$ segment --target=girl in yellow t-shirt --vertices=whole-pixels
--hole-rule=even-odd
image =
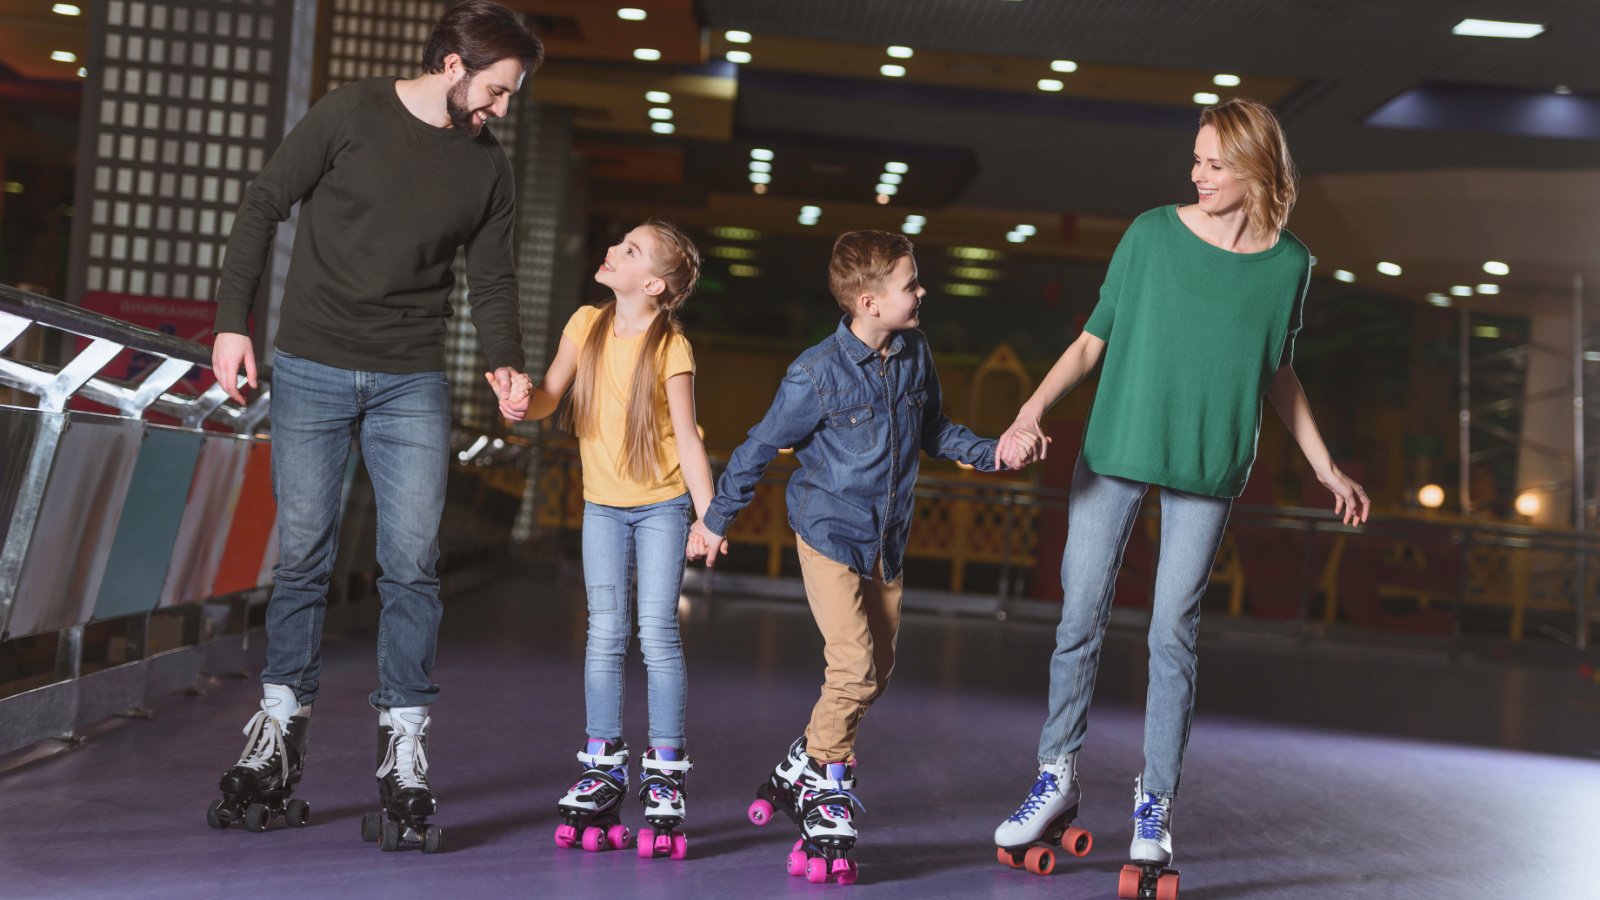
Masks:
[[[708,506],[713,493],[710,466],[696,425],[693,356],[674,314],[695,287],[701,259],[691,240],[672,224],[652,218],[609,248],[594,277],[616,294],[613,300],[577,311],[565,326],[557,355],[537,388],[523,375],[507,395],[528,401],[527,418],[539,420],[552,414],[571,385],[574,393],[565,422],[579,438],[585,503],[582,542],[588,609],[585,691],[588,739],[578,758],[585,770],[559,803],[565,823],[555,831],[558,845],[595,850],[625,847],[630,837],[617,812],[628,790],[627,747],[622,738],[623,668],[630,628],[630,584],[637,584],[639,641],[648,671],[649,745],[641,760],[639,796],[651,827],[640,831],[639,855],[683,857],[687,841],[677,830],[684,816],[684,779],[690,767],[684,736],[686,680],[677,613],[690,524]]]

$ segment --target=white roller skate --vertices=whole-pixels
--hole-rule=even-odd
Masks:
[[[686,777],[693,762],[674,748],[651,748],[641,759],[641,780],[638,796],[644,807],[644,815],[651,827],[641,829],[638,838],[638,855],[642,858],[666,856],[676,860],[685,859],[687,851],[687,837],[678,830],[686,816]]]
[[[1029,793],[1017,810],[995,830],[998,861],[1013,868],[1024,868],[1033,874],[1048,875],[1054,870],[1056,860],[1055,847],[1079,857],[1086,855],[1092,847],[1093,837],[1087,830],[1072,825],[1078,814],[1081,798],[1075,767],[1075,754],[1058,763],[1042,766]]]
[[[620,742],[592,740],[576,756],[586,769],[558,803],[558,813],[566,822],[556,828],[555,841],[558,847],[569,848],[579,845],[589,852],[626,848],[631,840],[631,832],[620,822],[619,809],[627,794],[628,782],[627,762],[628,748]]]
[[[1122,868],[1117,895],[1125,900],[1150,897],[1154,900],[1178,900],[1179,872],[1168,867],[1173,859],[1171,826],[1172,818],[1172,799],[1145,790],[1141,776],[1136,780],[1135,805],[1133,816],[1134,834],[1130,849],[1131,863]]]

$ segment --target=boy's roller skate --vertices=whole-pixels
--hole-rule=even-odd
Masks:
[[[1049,875],[1054,869],[1056,860],[1055,847],[1080,857],[1086,855],[1092,847],[1093,837],[1087,830],[1071,825],[1078,813],[1081,797],[1075,769],[1075,757],[1069,756],[1062,763],[1042,766],[1028,796],[1014,814],[996,829],[997,858],[1003,864],[1041,875]]]
[[[770,823],[774,810],[782,810],[796,825],[800,823],[798,798],[795,784],[809,764],[805,737],[801,736],[792,743],[784,760],[777,765],[767,780],[757,788],[757,799],[751,803],[747,810],[749,820],[760,827]]]
[[[220,829],[239,821],[251,832],[264,832],[273,817],[282,817],[288,826],[299,827],[308,823],[310,807],[304,800],[290,798],[300,778],[307,747],[310,706],[298,706],[293,689],[282,685],[266,684],[260,710],[244,726],[247,742],[239,761],[220,778],[220,788],[224,796],[209,807],[206,820],[211,828]]]
[[[424,853],[435,853],[442,849],[442,827],[425,821],[438,810],[436,799],[427,781],[428,763],[426,755],[427,730],[431,720],[426,706],[380,710],[377,778],[382,811],[365,813],[361,825],[363,841],[378,842],[382,851],[394,851],[404,846],[419,845]]]
[[[793,845],[786,868],[791,876],[804,875],[810,883],[823,883],[833,876],[840,885],[854,884],[858,876],[857,864],[847,857],[858,837],[852,818],[852,807],[862,806],[853,792],[855,785],[853,766],[847,763],[823,763],[812,760],[795,785],[799,796],[802,837]]]
[[[1171,831],[1172,799],[1144,790],[1142,775],[1136,782],[1133,840],[1130,849],[1131,863],[1122,868],[1117,895],[1125,900],[1145,897],[1149,900],[1178,900],[1179,872],[1168,867],[1173,857]]]
[[[555,830],[556,846],[567,849],[580,844],[585,851],[595,852],[611,849],[626,849],[631,839],[630,831],[620,822],[619,809],[627,794],[628,780],[627,764],[628,748],[619,742],[590,740],[576,758],[585,766],[584,772],[558,803],[558,813],[566,821]]]
[[[685,859],[687,852],[687,838],[678,830],[685,817],[685,785],[687,773],[692,767],[692,761],[674,748],[649,748],[641,760],[641,781],[638,796],[644,807],[644,816],[652,827],[642,828],[638,836],[637,853],[642,858],[665,856],[678,860]]]

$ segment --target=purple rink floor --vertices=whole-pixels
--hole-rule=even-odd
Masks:
[[[373,679],[373,632],[329,640],[306,777],[296,795],[312,803],[311,825],[256,834],[205,826],[217,776],[236,759],[260,692],[253,679],[221,678],[204,697],[171,696],[156,704],[152,719],[113,719],[75,750],[39,751],[0,774],[0,897],[514,897],[673,898],[861,895],[904,898],[1113,897],[1129,839],[1132,781],[1140,766],[1142,635],[1113,631],[1083,760],[1084,824],[1097,836],[1093,852],[1043,878],[997,865],[990,836],[1031,784],[1051,628],[911,613],[899,639],[903,665],[887,695],[866,719],[860,740],[861,878],[857,886],[811,885],[783,871],[794,829],[784,820],[759,829],[744,820],[753,789],[804,725],[821,676],[820,641],[801,605],[690,594],[684,626],[690,669],[689,734],[696,768],[689,778],[689,860],[641,860],[631,851],[594,854],[554,847],[555,801],[575,776],[582,734],[582,586],[529,574],[449,597],[435,674],[445,689],[434,711],[429,753],[446,853],[383,853],[358,839],[360,815],[374,806],[375,715],[364,704]],[[1600,761],[1600,691],[1541,687],[1546,676],[1480,665],[1241,645],[1208,631],[1202,638],[1200,702],[1175,815],[1183,898],[1600,898],[1592,861],[1600,847]],[[638,660],[631,661],[626,738],[643,750],[644,678]],[[1494,745],[1556,746],[1563,755],[1498,748]],[[624,820],[635,829],[644,824],[630,799]],[[1445,734],[1460,744],[1417,738]]]

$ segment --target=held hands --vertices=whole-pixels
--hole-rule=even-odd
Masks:
[[[502,367],[491,373],[485,373],[486,380],[497,397],[502,417],[510,422],[522,421],[530,406],[533,384],[529,376],[510,367]]]
[[[1316,473],[1320,483],[1336,496],[1334,513],[1347,525],[1363,524],[1367,521],[1370,509],[1370,500],[1362,487],[1347,476],[1335,465],[1330,462],[1325,470]]]
[[[686,558],[690,560],[705,558],[707,567],[714,567],[716,558],[720,555],[727,555],[728,549],[724,536],[713,534],[704,524],[702,520],[697,520],[691,527],[690,534],[686,550]]]
[[[1037,420],[1019,413],[1015,422],[999,439],[996,450],[996,458],[1001,468],[1018,470],[1032,463],[1045,459],[1051,439],[1043,433]]]

